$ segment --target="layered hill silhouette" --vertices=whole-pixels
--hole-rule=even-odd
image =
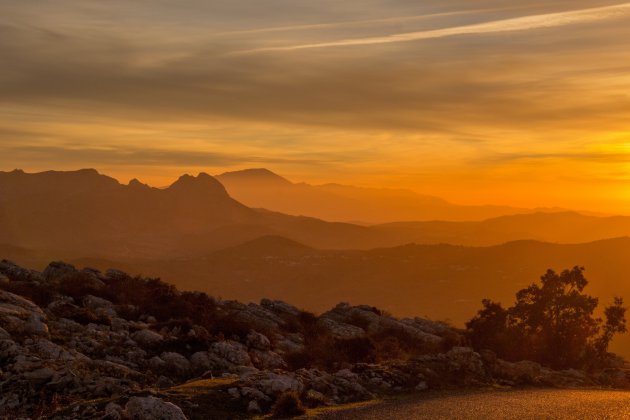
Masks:
[[[422,220],[477,221],[505,215],[531,213],[537,211],[506,206],[476,206],[456,205],[437,197],[419,194],[410,190],[383,188],[364,188],[338,184],[313,185],[305,183],[295,183],[264,168],[256,168],[224,173],[216,176],[234,198],[251,207],[264,208],[288,214],[310,216],[330,221],[359,222],[367,224],[377,224],[397,221]],[[559,211],[549,208],[548,212]]]
[[[559,213],[539,213],[507,216],[476,222],[457,222],[439,221],[394,223],[372,226],[327,222],[312,217],[292,216],[267,210],[250,208],[233,199],[217,179],[204,173],[197,176],[184,175],[166,189],[153,188],[135,180],[125,185],[92,169],[69,172],[46,172],[31,174],[20,171],[0,172],[0,230],[4,244],[50,253],[55,258],[99,257],[104,258],[135,258],[194,257],[265,236],[280,236],[318,249],[366,249],[397,246],[408,243],[431,244],[444,243],[479,246],[524,239],[568,243],[592,241],[630,234],[630,217],[596,217],[567,212]]]
[[[491,298],[509,306],[513,301],[515,291],[532,283],[549,268],[560,270],[578,265],[586,267],[586,276],[589,280],[589,293],[601,297],[602,307],[611,302],[614,296],[630,297],[630,266],[627,259],[630,254],[630,238],[619,238],[580,244],[555,244],[533,241],[517,241],[491,247],[468,247],[449,245],[412,245],[363,251],[353,250],[344,251],[318,250],[281,237],[267,236],[211,253],[202,257],[183,259],[118,259],[78,258],[70,260],[73,264],[99,268],[116,267],[129,272],[158,277],[186,290],[201,290],[226,299],[257,301],[264,297],[290,301],[309,310],[320,312],[341,301],[378,306],[398,316],[424,315],[434,319],[447,319],[460,326],[475,314],[483,298]],[[37,268],[44,268],[50,257],[14,247],[0,247],[3,256]],[[630,337],[624,336],[614,343],[614,350],[630,357]]]
[[[29,174],[20,171],[0,172],[0,255],[34,267],[58,259],[104,268],[115,266],[131,272],[160,277],[186,289],[201,289],[220,296],[248,301],[269,297],[289,300],[316,312],[343,300],[378,305],[400,316],[422,312],[434,318],[448,317],[458,323],[470,318],[484,297],[507,301],[514,289],[524,286],[550,267],[561,269],[578,265],[586,266],[594,294],[611,299],[613,294],[630,296],[628,256],[630,252],[630,239],[614,237],[630,236],[630,217],[597,217],[568,212],[521,214],[473,222],[434,221],[393,223],[370,226],[330,222],[247,207],[231,197],[220,182],[208,174],[184,175],[166,189],[153,188],[135,180],[125,185],[92,169],[70,172],[48,172]]]

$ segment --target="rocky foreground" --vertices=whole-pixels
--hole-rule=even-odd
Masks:
[[[308,408],[369,400],[376,397],[445,388],[491,386],[590,387],[630,387],[630,372],[621,365],[594,372],[549,370],[532,361],[510,362],[497,359],[491,351],[476,352],[468,346],[464,332],[448,325],[421,318],[399,320],[373,307],[341,304],[318,317],[281,301],[263,300],[258,304],[216,300],[201,293],[181,292],[157,280],[134,277],[112,269],[104,273],[91,269],[76,270],[73,266],[58,262],[52,263],[41,273],[4,261],[0,265],[0,418],[206,419],[211,418],[243,418],[271,411],[279,397],[291,392]]]

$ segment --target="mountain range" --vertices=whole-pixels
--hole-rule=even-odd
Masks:
[[[71,172],[46,172],[31,174],[20,171],[0,172],[0,228],[3,243],[33,250],[47,250],[65,257],[193,257],[268,235],[281,236],[318,249],[366,249],[397,246],[408,243],[430,244],[447,243],[458,245],[484,246],[525,239],[553,242],[576,243],[630,235],[630,217],[598,217],[569,212],[537,213],[503,216],[482,221],[466,222],[437,221],[402,222],[366,226],[348,223],[328,222],[313,217],[288,215],[264,209],[250,208],[232,198],[217,179],[202,172],[197,176],[184,175],[167,188],[154,188],[134,180],[127,185],[90,169]]]
[[[480,221],[425,221],[388,223],[369,226],[320,220],[313,217],[288,215],[264,209],[249,207],[232,198],[222,183],[233,174],[216,178],[203,173],[196,176],[184,175],[167,188],[154,188],[134,180],[125,185],[94,170],[29,174],[18,170],[0,173],[0,258],[9,258],[34,267],[56,259],[103,268],[115,266],[127,271],[160,277],[185,289],[200,289],[225,298],[252,301],[265,297],[287,300],[317,312],[342,300],[377,305],[397,315],[425,314],[433,318],[448,317],[459,325],[474,314],[482,298],[488,297],[510,304],[515,291],[535,281],[548,268],[561,269],[584,265],[592,282],[589,292],[607,302],[615,295],[630,296],[630,266],[627,261],[630,249],[630,216],[597,217],[571,212],[543,212],[502,216]],[[630,355],[630,342],[626,342],[624,352]]]
[[[433,220],[456,221],[478,221],[503,215],[562,211],[558,209],[525,209],[506,206],[486,205],[469,206],[453,204],[439,197],[419,194],[410,190],[386,188],[367,188],[336,184],[313,185],[306,183],[295,183],[264,168],[256,168],[224,173],[216,176],[234,198],[250,207],[263,208],[294,215],[306,215],[329,221],[338,221],[365,224],[376,224],[400,221],[429,221]]]

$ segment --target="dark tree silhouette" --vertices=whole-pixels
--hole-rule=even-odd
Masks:
[[[606,359],[608,346],[614,335],[626,331],[625,309],[622,298],[616,298],[613,305],[604,310],[606,321],[602,327],[603,321],[593,315],[598,305],[598,299],[582,292],[589,282],[584,276],[584,267],[575,267],[559,274],[549,269],[541,278],[541,284],[534,284],[517,292],[515,305],[505,310],[499,303],[483,300],[483,307],[473,319],[467,323],[468,332],[474,347],[478,349],[489,349],[495,351],[500,357],[510,360],[531,359],[555,368],[587,367]]]

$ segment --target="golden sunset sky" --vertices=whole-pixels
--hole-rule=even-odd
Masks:
[[[212,174],[251,167],[266,167],[293,180],[313,183],[336,182],[363,186],[402,187],[443,197],[457,203],[556,206],[614,213],[630,213],[630,3],[573,0],[516,2],[504,0],[185,0],[112,0],[0,1],[0,170],[64,170],[93,167],[126,183],[132,177],[163,187],[183,173],[208,172]]]

